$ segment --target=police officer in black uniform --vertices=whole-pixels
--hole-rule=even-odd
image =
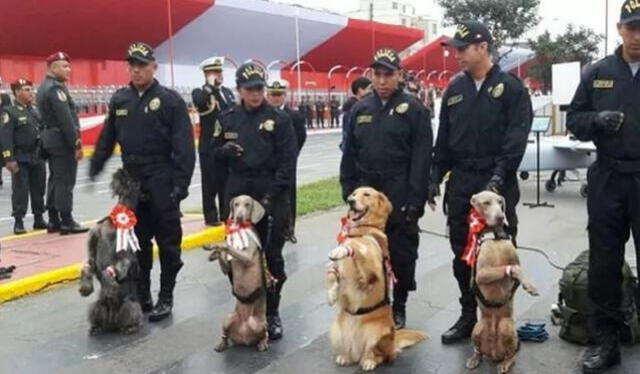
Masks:
[[[319,96],[315,104],[316,120],[317,129],[318,128],[324,128],[325,112],[325,104]]]
[[[298,110],[293,110],[290,106],[286,104],[286,97],[288,86],[288,81],[281,79],[273,79],[268,83],[267,92],[267,100],[273,106],[285,112],[291,119],[295,135],[297,147],[296,162],[296,166],[294,169],[294,174],[289,196],[290,196],[290,202],[291,215],[289,218],[289,230],[285,238],[295,244],[297,241],[295,234],[295,223],[297,212],[297,197],[296,193],[297,187],[297,159],[306,140],[307,135],[304,116]]]
[[[476,299],[470,288],[471,269],[461,258],[466,243],[468,230],[467,216],[471,208],[470,203],[471,196],[483,190],[491,190],[503,196],[506,201],[507,230],[514,242],[517,231],[517,218],[515,208],[520,196],[516,173],[525,151],[532,120],[532,110],[531,101],[527,90],[518,78],[502,71],[498,65],[492,62],[491,51],[493,40],[487,28],[479,22],[469,21],[459,25],[454,37],[443,44],[456,48],[456,56],[463,71],[452,79],[443,98],[438,135],[435,147],[429,198],[430,205],[435,208],[435,198],[439,193],[439,185],[446,174],[450,172],[444,203],[447,208],[450,243],[454,254],[453,271],[461,293],[460,301],[462,314],[458,321],[442,335],[442,343],[448,344],[469,338],[476,321]]]
[[[252,63],[247,63],[239,67],[236,73],[236,82],[241,99],[241,103],[220,114],[219,120],[223,129],[213,138],[216,145],[215,157],[226,162],[230,171],[226,187],[227,202],[239,195],[248,195],[262,204],[266,211],[265,217],[256,225],[264,250],[268,268],[273,277],[277,279],[275,287],[267,292],[267,318],[269,338],[275,340],[282,338],[282,326],[279,314],[280,293],[286,278],[284,259],[282,253],[289,214],[288,194],[292,184],[297,153],[295,136],[290,117],[282,111],[269,105],[264,98],[265,74],[264,68]]]
[[[216,123],[219,113],[235,104],[235,98],[231,90],[223,85],[223,75],[224,57],[212,57],[202,62],[201,67],[204,73],[206,82],[202,87],[194,89],[192,93],[193,102],[198,111],[200,119],[200,132],[198,150],[200,161],[202,192],[202,205],[206,225],[219,225],[220,221],[226,219],[227,208],[223,203],[227,171],[221,163],[216,163],[214,158],[211,140],[216,130]]]
[[[336,97],[332,97],[331,101],[330,102],[331,128],[338,128],[339,126],[340,105],[339,102]]]
[[[78,162],[83,158],[82,145],[80,135],[80,127],[75,104],[65,84],[69,79],[71,71],[70,57],[65,52],[57,52],[47,58],[47,75],[37,91],[37,101],[44,128],[42,136],[43,146],[49,165],[50,175],[47,190],[47,198],[46,203],[49,215],[48,232],[59,232],[63,235],[86,232],[89,228],[80,226],[72,217],[73,199],[73,191],[76,182]]]
[[[16,98],[15,105],[5,108],[1,115],[0,128],[0,136],[1,152],[7,169],[12,172],[12,215],[15,219],[14,234],[26,234],[23,219],[26,213],[30,195],[31,197],[31,206],[34,217],[33,229],[46,229],[47,223],[43,220],[46,176],[45,164],[39,154],[41,125],[39,115],[33,105],[34,98],[33,83],[25,79],[18,79],[10,86]]]
[[[312,129],[314,128],[313,124],[313,120],[314,112],[313,104],[310,97],[305,97],[304,104],[307,129]]]
[[[399,56],[393,49],[384,48],[376,52],[371,66],[374,70],[373,94],[364,97],[351,108],[350,125],[347,129],[340,169],[340,180],[344,200],[357,188],[363,186],[370,186],[384,193],[391,201],[393,209],[386,228],[389,244],[392,267],[398,281],[393,290],[393,313],[396,326],[402,329],[406,322],[405,306],[409,291],[416,290],[415,267],[418,256],[419,236],[418,219],[423,215],[430,168],[433,136],[427,109],[414,98],[402,92],[398,85],[402,70]]]
[[[588,229],[590,254],[589,259],[589,295],[597,310],[592,321],[598,345],[595,349],[588,351],[583,362],[583,373],[600,373],[620,363],[619,330],[625,320],[620,310],[622,297],[623,267],[626,243],[632,230],[637,259],[640,264],[640,204],[640,108],[638,104],[640,97],[640,49],[636,46],[640,36],[640,1],[624,1],[618,28],[623,43],[613,54],[584,69],[582,79],[568,111],[567,127],[580,140],[594,142],[597,148],[598,158],[589,168],[588,177],[589,191],[587,205],[589,218]]]
[[[181,246],[182,236],[180,202],[188,196],[188,189],[195,165],[195,148],[191,123],[186,105],[178,93],[161,85],[154,78],[157,66],[152,48],[145,43],[135,42],[129,47],[127,55],[131,79],[129,86],[118,90],[111,98],[107,120],[96,145],[96,149],[90,165],[90,176],[93,180],[100,172],[111,155],[116,142],[121,146],[124,169],[141,182],[143,197],[135,209],[138,221],[135,230],[141,249],[138,255],[140,269],[138,297],[144,312],[149,314],[149,321],[158,321],[170,315],[173,305],[173,293],[177,274],[183,264],[181,260]],[[150,276],[153,260],[152,241],[153,237],[158,245],[161,269],[159,293],[157,303],[153,306],[150,288]]]

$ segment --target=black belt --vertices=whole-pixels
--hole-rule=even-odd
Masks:
[[[386,163],[364,164],[358,164],[358,171],[363,175],[367,177],[374,178],[386,178],[406,174],[408,171],[409,163]]]
[[[640,160],[621,160],[613,158],[608,156],[602,155],[598,155],[597,161],[602,164],[622,174],[629,173],[627,174],[640,172]]]
[[[166,155],[144,155],[126,154],[122,154],[122,161],[125,163],[143,165],[143,164],[162,163],[170,163],[172,160],[170,156]]]
[[[453,162],[454,168],[457,168],[465,170],[486,170],[493,169],[496,165],[496,157],[483,157],[481,158],[476,158],[458,159]]]

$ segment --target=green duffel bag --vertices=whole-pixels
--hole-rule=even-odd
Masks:
[[[558,305],[560,310],[561,321],[560,338],[573,343],[583,345],[595,343],[594,331],[590,328],[589,321],[594,312],[595,308],[588,295],[588,283],[589,251],[584,251],[572,262],[565,268],[559,283],[560,292]],[[638,283],[629,265],[625,262],[623,269],[623,299],[621,308],[626,322],[621,330],[621,342],[628,344],[635,344],[640,342],[640,318],[637,306],[640,302],[639,298]]]

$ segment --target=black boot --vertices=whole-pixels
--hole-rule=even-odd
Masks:
[[[466,294],[461,297],[459,301],[462,306],[462,313],[457,322],[448,330],[442,334],[441,339],[443,344],[453,344],[470,338],[474,327],[477,322],[477,316],[476,311],[477,305],[472,294]]]
[[[282,338],[283,334],[283,329],[281,320],[279,314],[279,306],[281,297],[280,292],[282,287],[282,283],[278,282],[275,290],[271,290],[267,291],[267,301],[266,299],[267,307],[267,328],[270,340],[278,340]]]
[[[396,329],[403,329],[406,324],[406,304],[408,293],[406,290],[401,290],[397,288],[394,288],[393,293],[393,303],[392,307],[393,313],[393,317]]]
[[[147,314],[151,312],[153,308],[153,302],[151,293],[150,288],[150,271],[145,271],[140,269],[138,278],[137,291],[137,296],[143,313]]]
[[[53,209],[49,209],[48,211],[49,221],[47,225],[47,232],[50,233],[56,233],[60,231],[60,228],[61,224],[59,215],[57,210]]]
[[[82,233],[89,231],[89,227],[84,227],[75,221],[70,213],[62,212],[61,217],[60,234],[63,235]]]
[[[150,322],[157,322],[162,320],[171,315],[173,304],[173,299],[165,297],[159,297],[157,302],[149,314],[148,318]]]
[[[166,318],[171,314],[173,305],[173,293],[176,282],[177,270],[175,271],[162,271],[160,279],[160,291],[158,297],[158,301],[149,315],[149,321],[156,322]]]
[[[614,366],[619,365],[621,361],[619,336],[617,332],[609,332],[601,335],[598,339],[599,343],[596,347],[586,353],[583,363],[583,373],[588,374],[593,374],[602,373]]]
[[[19,235],[25,234],[26,232],[25,228],[24,227],[23,218],[21,217],[15,217],[14,228],[13,230],[14,234]]]
[[[46,229],[47,227],[47,223],[44,219],[42,215],[43,214],[35,214],[34,217],[33,229],[35,230],[39,230]]]

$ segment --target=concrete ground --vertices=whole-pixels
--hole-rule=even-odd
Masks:
[[[225,315],[232,310],[235,303],[227,280],[221,273],[217,264],[208,262],[206,252],[197,250],[183,254],[185,265],[180,274],[175,294],[175,306],[172,318],[156,324],[147,324],[139,334],[132,336],[109,335],[88,337],[87,309],[95,294],[85,300],[77,294],[77,284],[62,285],[48,292],[0,305],[0,373],[166,373],[170,374],[215,373],[311,373],[318,374],[359,372],[358,367],[340,368],[335,365],[326,333],[337,311],[327,305],[324,284],[327,253],[336,245],[335,236],[343,209],[301,218],[298,224],[298,245],[286,245],[285,252],[289,279],[285,286],[281,310],[285,331],[284,339],[272,344],[268,352],[260,353],[251,348],[233,347],[223,354],[212,351],[220,336],[220,326]],[[446,239],[424,233],[421,237],[420,257],[417,269],[418,291],[411,294],[408,306],[408,326],[426,331],[431,339],[401,353],[395,364],[379,367],[378,373],[435,373],[452,374],[465,373],[464,363],[473,351],[468,343],[444,347],[440,342],[440,334],[454,322],[458,314],[458,292],[451,270],[451,253]],[[586,248],[586,201],[578,195],[578,183],[569,183],[553,194],[543,193],[543,199],[556,204],[555,208],[530,209],[520,205],[520,245],[543,249],[555,263],[565,265]],[[523,343],[513,374],[579,373],[580,358],[586,348],[568,344],[558,338],[558,328],[546,324],[551,336],[546,343]],[[515,302],[518,324],[528,321],[549,322],[550,305],[557,300],[559,271],[552,268],[541,255],[521,249],[520,256],[524,268],[542,294],[535,298],[518,291]],[[622,365],[610,374],[631,374],[640,371],[640,347],[624,347]],[[446,230],[443,214],[429,212],[421,222],[422,229],[440,233]],[[522,183],[522,202],[535,199],[534,180]],[[474,372],[483,374],[496,372],[494,363],[486,362]],[[633,251],[629,250],[628,256],[633,266]],[[154,276],[154,288],[157,288],[158,272]]]

